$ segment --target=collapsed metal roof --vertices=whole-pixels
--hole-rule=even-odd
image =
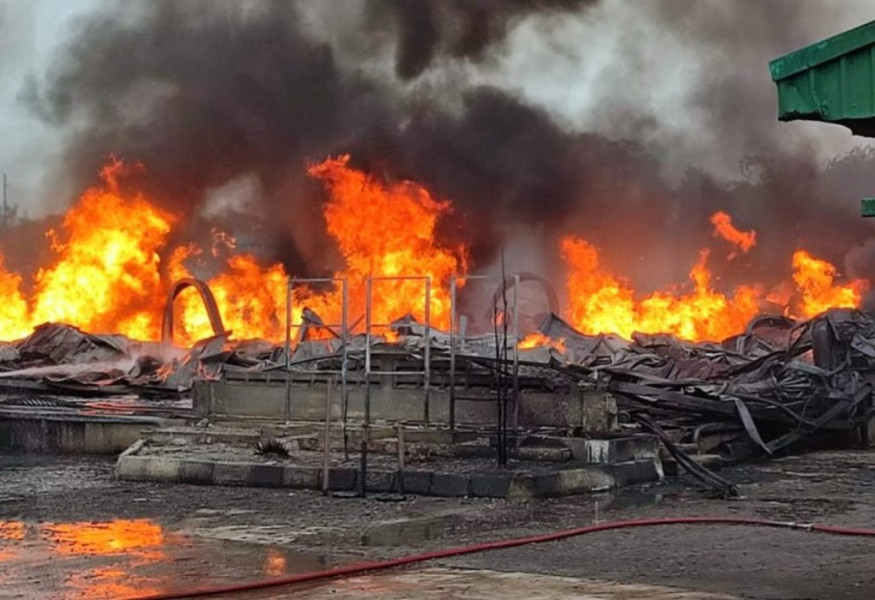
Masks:
[[[849,128],[856,135],[875,137],[875,20],[868,23],[793,52],[770,62],[771,76],[777,87],[779,121],[813,120],[839,124]]]

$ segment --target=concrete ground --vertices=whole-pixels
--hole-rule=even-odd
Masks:
[[[428,498],[390,499],[326,498],[316,493],[284,490],[166,485],[115,481],[112,460],[0,454],[0,598],[126,598],[160,591],[243,582],[438,548],[544,532],[619,519],[689,515],[738,515],[875,528],[875,452],[839,451],[784,458],[725,471],[723,475],[741,486],[742,499],[722,501],[678,480],[628,489],[617,495],[567,498],[521,502]],[[592,534],[563,541],[473,555],[297,590],[273,589],[234,598],[505,598],[660,599],[664,598],[865,599],[875,598],[875,539],[833,537],[798,531],[716,526],[675,526]]]

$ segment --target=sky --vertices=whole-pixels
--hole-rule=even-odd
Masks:
[[[100,0],[0,0],[0,170],[7,173],[9,202],[19,205],[19,210],[31,216],[38,216],[56,204],[43,196],[47,191],[41,180],[42,171],[37,165],[46,165],[57,159],[60,143],[57,135],[33,116],[20,100],[21,91],[28,77],[37,76],[50,68],[52,58],[69,36],[71,26],[76,18],[88,13],[98,6]]]

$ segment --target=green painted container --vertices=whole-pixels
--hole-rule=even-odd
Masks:
[[[778,116],[781,121],[802,120],[817,120],[847,126],[856,135],[875,136],[875,21],[856,28],[811,45],[772,61],[769,66],[778,92]]]

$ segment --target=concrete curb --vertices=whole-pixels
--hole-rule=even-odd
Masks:
[[[534,498],[599,492],[640,482],[663,479],[662,465],[658,458],[642,460],[633,460],[611,465],[597,464],[538,473],[503,472],[471,474],[433,471],[421,469],[401,472],[375,469],[368,471],[367,490],[372,493],[399,493],[446,497],[477,497],[522,500]],[[140,440],[119,456],[116,466],[117,478],[125,480],[211,485],[265,487],[321,490],[323,482],[322,468],[304,465],[200,460],[138,454],[146,444]],[[328,474],[328,490],[333,491],[354,491],[359,489],[359,472],[352,467],[332,467]]]

